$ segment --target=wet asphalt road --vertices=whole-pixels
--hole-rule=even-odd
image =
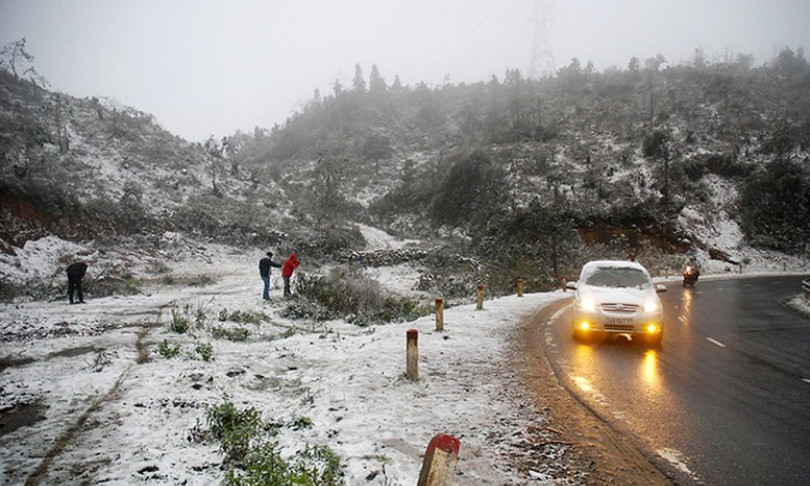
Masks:
[[[545,336],[548,357],[563,382],[592,409],[618,429],[635,436],[647,452],[682,484],[735,485],[810,485],[810,318],[783,305],[785,299],[801,294],[801,276],[715,280],[702,280],[693,288],[683,289],[680,283],[667,285],[667,292],[660,294],[665,308],[665,330],[663,346],[658,349],[622,340],[582,344],[571,340],[569,306],[559,313],[557,319],[546,325]]]

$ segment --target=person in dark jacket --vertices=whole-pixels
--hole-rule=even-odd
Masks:
[[[296,254],[293,252],[283,265],[282,270],[282,275],[284,282],[284,296],[287,297],[291,296],[290,284],[290,280],[294,271],[299,265],[299,260]]]
[[[259,265],[259,272],[264,284],[263,295],[263,300],[269,300],[270,280],[270,268],[272,267],[281,268],[282,265],[273,261],[272,260],[273,252],[267,252],[265,257],[260,260]]]
[[[68,282],[68,293],[70,304],[74,304],[74,292],[76,292],[78,299],[78,303],[84,303],[82,287],[82,279],[86,273],[88,265],[84,262],[75,262],[68,266],[66,271]]]

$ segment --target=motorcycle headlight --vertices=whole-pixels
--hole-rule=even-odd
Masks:
[[[659,306],[658,302],[651,300],[647,301],[646,301],[643,308],[645,312],[649,313],[652,312],[659,310]]]

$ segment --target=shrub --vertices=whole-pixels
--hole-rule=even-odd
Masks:
[[[179,312],[176,308],[172,308],[172,320],[169,327],[172,332],[180,334],[183,334],[189,329],[190,325],[189,319],[184,315]]]
[[[158,350],[159,354],[165,358],[170,359],[177,357],[180,353],[180,345],[171,345],[168,341],[164,339],[161,343],[158,344]]]
[[[793,254],[798,254],[807,249],[807,242],[810,238],[810,227],[807,223],[810,219],[810,173],[799,163],[787,160],[776,160],[760,170],[742,184],[739,198],[740,208],[741,226],[752,245]]]
[[[213,346],[209,343],[201,343],[195,346],[195,352],[199,355],[202,360],[207,362],[212,360],[213,354]]]
[[[430,310],[405,297],[385,296],[379,283],[364,276],[360,271],[352,269],[334,269],[328,277],[300,274],[297,286],[299,295],[311,301],[312,305],[299,302],[288,305],[282,314],[286,317],[293,318],[297,316],[321,318],[323,320],[336,317],[343,318],[358,325],[368,325],[374,322],[390,322],[404,319],[411,320],[428,314]]]
[[[214,326],[211,330],[213,337],[217,339],[226,339],[235,342],[243,342],[248,340],[251,334],[250,330],[242,327],[238,327],[231,329],[226,328],[222,326]]]
[[[279,432],[275,424],[262,421],[260,412],[252,407],[239,410],[226,397],[221,405],[207,407],[206,414],[207,431],[200,431],[197,426],[192,432],[195,438],[210,438],[220,442],[220,453],[224,455],[223,463],[228,469],[225,474],[224,484],[230,486],[276,485],[326,486],[343,486],[343,470],[340,459],[328,446],[306,446],[287,461],[282,456],[277,442],[271,439]],[[313,425],[308,417],[299,417],[291,422],[290,426],[295,429],[309,428]]]
[[[255,314],[250,312],[237,310],[229,313],[225,307],[218,313],[218,318],[220,322],[230,321],[240,323],[260,324],[262,320],[266,320],[267,316],[263,314]]]
[[[308,417],[302,416],[296,418],[290,423],[290,427],[295,430],[308,429],[312,428],[313,424],[311,419]]]
[[[260,430],[261,420],[260,412],[252,407],[240,411],[226,398],[222,404],[209,408],[206,414],[206,418],[210,431],[214,438],[220,441],[221,445],[220,451],[225,457],[225,463],[239,462],[245,457],[250,449],[251,438]]]

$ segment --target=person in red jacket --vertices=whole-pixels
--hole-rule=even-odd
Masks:
[[[282,276],[284,283],[284,296],[287,297],[291,296],[290,284],[290,280],[292,276],[294,271],[299,265],[299,260],[294,251],[284,263],[282,267]]]

